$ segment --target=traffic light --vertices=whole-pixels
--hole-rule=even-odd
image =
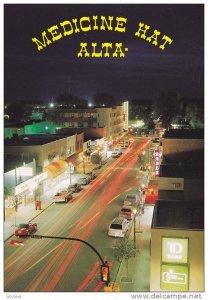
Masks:
[[[110,277],[109,266],[106,264],[102,265],[101,266],[101,280],[104,282],[108,283],[110,281]]]
[[[9,245],[12,246],[24,246],[24,243],[20,241],[14,240],[10,240]]]

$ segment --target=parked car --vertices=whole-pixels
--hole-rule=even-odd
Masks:
[[[124,153],[120,150],[122,149],[118,147],[113,150],[117,152],[118,152],[119,156],[123,154]]]
[[[71,184],[68,186],[68,190],[74,192],[72,193],[76,193],[82,190],[82,188],[80,184],[76,183],[75,184]]]
[[[135,194],[128,194],[125,196],[124,205],[125,206],[133,206],[137,207],[139,203],[139,195]]]
[[[37,230],[37,223],[21,223],[23,224],[19,224],[18,229],[15,230],[15,236],[19,236],[28,235],[33,232]]]
[[[120,156],[120,152],[116,151],[113,151],[111,155],[111,157],[116,158]]]
[[[123,206],[120,211],[119,213],[119,217],[122,217],[128,219],[126,220],[130,220],[132,219],[134,214],[133,212],[133,208],[130,206]]]
[[[67,203],[71,198],[72,200],[73,194],[73,192],[69,190],[63,190],[57,193],[56,194],[53,198],[53,201],[56,203]]]
[[[96,174],[93,172],[88,172],[90,173],[86,173],[87,177],[91,178],[90,179],[90,181],[91,181],[96,178]]]
[[[86,185],[90,183],[90,177],[88,176],[84,177],[79,178],[78,183],[79,184],[82,186],[82,185]]]
[[[124,237],[129,228],[129,221],[128,223],[127,219],[120,217],[116,217],[111,223],[109,226],[108,234],[109,236],[120,237]]]

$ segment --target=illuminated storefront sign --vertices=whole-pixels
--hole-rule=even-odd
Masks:
[[[37,188],[37,185],[48,177],[47,172],[43,172],[45,173],[42,173],[22,183],[15,187],[15,196],[20,194],[27,190],[32,190],[33,188],[33,190]]]
[[[162,237],[162,262],[165,263],[188,263],[188,238],[178,238],[166,237]]]
[[[129,106],[129,102],[127,101],[125,102],[123,102],[123,117],[124,129],[127,130],[128,130],[128,118],[129,118],[128,114]]]
[[[159,149],[155,149],[154,152],[154,158],[155,172],[155,176],[159,176],[159,160],[160,150]]]
[[[161,282],[160,282],[162,291],[163,290],[170,291],[179,291],[177,292],[184,291],[188,291],[188,283],[189,273],[189,269],[187,265],[178,265],[166,264],[162,264],[161,269]]]
[[[29,167],[19,167],[16,171],[19,176],[33,176],[33,168]]]

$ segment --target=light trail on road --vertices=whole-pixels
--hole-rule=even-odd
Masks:
[[[66,237],[76,237],[87,241],[92,237],[95,230],[99,227],[99,223],[107,208],[120,196],[138,185],[138,181],[135,175],[131,176],[131,172],[136,172],[138,163],[138,153],[142,153],[143,149],[147,146],[148,142],[144,142],[139,145],[134,144],[130,145],[134,152],[129,155],[130,150],[124,154],[103,171],[91,184],[77,195],[73,200],[66,204],[64,211],[57,203],[57,212],[52,218],[53,226],[49,228],[47,223],[40,228],[42,233],[57,236],[63,236],[64,232]],[[32,243],[28,243],[27,248],[23,250],[17,248],[5,261],[5,287],[11,286],[17,281],[21,274],[27,276],[30,271],[34,273],[29,282],[22,287],[22,291],[76,291],[80,291],[89,288],[86,282],[90,283],[91,290],[98,291],[102,288],[103,284],[102,282],[95,283],[98,270],[95,266],[97,261],[97,257],[90,257],[91,271],[85,270],[82,274],[82,279],[83,285],[78,285],[75,289],[71,290],[68,284],[65,285],[66,279],[65,273],[68,272],[67,282],[73,278],[73,271],[78,266],[80,258],[86,253],[86,246],[77,242],[70,242],[66,241],[61,243],[56,241],[42,240],[33,240]],[[69,224],[63,228],[62,224]],[[56,203],[51,209],[55,209]]]

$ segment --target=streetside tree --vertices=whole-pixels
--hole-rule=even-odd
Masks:
[[[129,272],[129,268],[128,263],[130,258],[135,257],[136,253],[136,250],[135,245],[133,240],[128,240],[127,236],[126,238],[125,236],[124,238],[118,241],[117,241],[115,249],[114,254],[115,257],[118,262],[122,262],[124,258],[126,265],[126,275],[128,278]]]
[[[177,93],[169,92],[161,92],[159,96],[153,101],[153,106],[154,115],[160,118],[163,127],[167,129],[170,128],[171,123],[174,117],[180,113],[181,109],[181,104],[178,96]]]

